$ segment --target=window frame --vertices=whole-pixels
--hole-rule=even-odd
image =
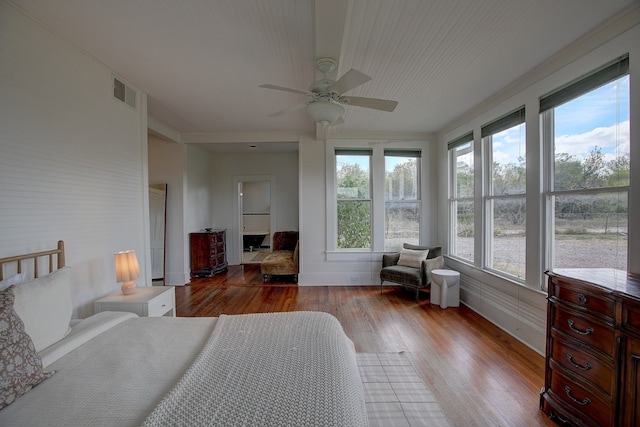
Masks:
[[[473,205],[473,213],[474,217],[472,222],[474,227],[474,237],[477,232],[475,225],[476,207],[475,203],[476,183],[475,172],[476,168],[475,163],[475,149],[474,132],[472,131],[452,140],[447,143],[448,152],[449,176],[449,201],[448,205],[449,219],[449,232],[448,239],[449,255],[464,262],[474,263],[475,259],[475,236],[473,245],[474,249],[471,260],[457,254],[458,205],[461,202],[471,202]],[[458,175],[457,160],[459,156],[457,149],[465,146],[469,144],[466,155],[470,153],[474,163],[472,175],[473,181],[472,190],[470,196],[458,196],[458,190],[457,179]]]
[[[484,184],[482,194],[481,208],[484,213],[484,218],[481,236],[482,242],[481,264],[483,269],[492,273],[523,284],[526,282],[527,268],[526,241],[527,237],[526,231],[527,217],[526,213],[527,205],[527,182],[521,192],[505,194],[495,194],[493,186],[493,141],[494,135],[517,126],[524,126],[524,147],[526,151],[528,145],[526,127],[526,107],[522,105],[514,110],[481,126],[481,132],[480,136],[483,156],[482,171]],[[523,199],[525,207],[525,237],[524,270],[521,276],[493,267],[494,241],[494,206],[497,201],[515,200],[513,199]],[[527,159],[525,154],[524,171],[526,181],[527,169]]]
[[[555,210],[555,197],[593,195],[608,193],[626,193],[628,207],[629,205],[630,185],[576,189],[568,189],[556,190],[555,185],[556,154],[555,145],[555,108],[577,99],[607,84],[629,75],[629,55],[625,54],[555,89],[539,98],[539,124],[544,156],[543,161],[544,166],[543,193],[544,227],[543,233],[545,242],[544,249],[544,257],[545,269],[553,268],[556,243]],[[626,272],[629,268],[629,256],[627,251]]]
[[[364,261],[369,262],[373,259],[378,260],[381,254],[390,252],[384,249],[385,196],[384,192],[385,178],[385,163],[384,150],[407,151],[422,151],[418,162],[419,170],[419,196],[421,201],[429,198],[429,190],[427,183],[428,178],[426,164],[429,159],[429,154],[424,141],[412,139],[402,140],[341,139],[327,139],[325,144],[326,184],[326,246],[325,257],[327,261]],[[335,150],[355,150],[368,149],[372,151],[371,164],[372,220],[372,249],[352,249],[346,250],[337,248],[337,213],[336,172]],[[421,212],[420,223],[420,244],[424,244],[424,238],[427,227],[426,220],[429,216]],[[421,208],[425,209],[422,201]]]
[[[422,150],[408,149],[385,148],[383,151],[383,155],[385,168],[384,173],[385,178],[384,201],[384,235],[383,247],[385,251],[401,250],[401,247],[387,246],[387,223],[386,219],[387,211],[387,203],[391,202],[398,204],[417,204],[418,208],[418,241],[414,244],[420,244],[422,209],[423,205],[421,195],[421,180],[422,169],[420,160],[422,156]],[[387,157],[397,157],[414,158],[416,162],[416,190],[415,192],[416,198],[392,199],[387,199],[386,194],[386,165]]]
[[[370,250],[373,246],[373,171],[372,150],[368,149],[335,149],[333,159],[334,163],[335,195],[336,209],[334,213],[336,220],[336,238],[335,245],[337,251],[346,251],[344,252]],[[344,203],[353,202],[368,202],[370,211],[369,217],[370,229],[369,235],[370,247],[338,248],[338,237],[339,221],[338,214],[340,202]],[[343,198],[339,197],[337,173],[338,156],[353,156],[368,157],[368,197],[353,197]]]

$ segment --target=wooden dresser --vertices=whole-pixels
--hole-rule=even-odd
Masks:
[[[640,426],[640,280],[627,275],[624,271],[609,269],[554,269],[549,272],[547,334],[545,381],[540,403],[541,409],[553,419],[570,425],[587,426]]]
[[[207,230],[203,231],[190,233],[190,265],[191,277],[211,277],[216,274],[226,271],[228,265],[226,255],[226,230]]]

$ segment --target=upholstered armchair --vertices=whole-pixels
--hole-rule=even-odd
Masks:
[[[299,268],[299,231],[281,231],[274,233],[272,241],[272,251],[261,263],[261,271],[264,282],[268,281],[273,275],[293,275],[295,283],[297,283]]]
[[[385,281],[399,284],[406,288],[408,287],[416,290],[416,301],[419,300],[419,291],[429,286],[431,282],[431,271],[435,269],[439,269],[444,267],[444,260],[441,247],[425,247],[412,245],[405,243],[401,252],[390,254],[384,254],[382,261],[382,268],[380,272],[380,292],[382,293],[383,285]],[[428,253],[423,260],[422,256],[427,249]]]

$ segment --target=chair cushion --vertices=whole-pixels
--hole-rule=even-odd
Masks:
[[[380,279],[383,280],[402,284],[408,286],[416,287],[420,288],[425,286],[422,277],[421,270],[416,268],[398,265],[381,268],[380,275]]]
[[[420,250],[424,250],[428,249],[429,250],[429,254],[427,255],[427,259],[432,259],[442,255],[442,248],[441,246],[429,247],[419,246],[406,243],[404,243],[403,246],[404,249]]]
[[[416,268],[420,268],[422,261],[426,260],[428,255],[429,251],[428,249],[424,250],[418,250],[408,249],[402,248],[397,264],[398,265],[406,266]]]
[[[298,274],[298,266],[294,259],[294,251],[277,250],[268,255],[260,264],[262,274]]]

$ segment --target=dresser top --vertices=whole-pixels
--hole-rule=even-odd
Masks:
[[[629,275],[626,271],[608,268],[559,268],[553,269],[546,272],[549,276],[559,276],[584,282],[602,287],[608,289],[613,292],[620,293],[630,296],[640,300],[640,279],[636,276]]]

